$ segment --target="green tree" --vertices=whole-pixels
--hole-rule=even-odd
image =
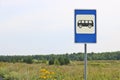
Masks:
[[[58,60],[60,63],[60,65],[64,65],[65,63],[64,58],[63,57],[59,57]]]
[[[54,63],[54,59],[50,59],[49,61],[49,65],[53,65]]]
[[[29,56],[29,57],[24,58],[23,62],[30,64],[32,64],[32,57]]]
[[[70,61],[66,56],[64,59],[65,63],[64,64],[66,65],[70,63]]]
[[[60,65],[60,63],[58,59],[55,59],[54,61],[54,65]]]

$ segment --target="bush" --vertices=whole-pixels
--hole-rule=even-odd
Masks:
[[[34,63],[33,62],[32,57],[28,57],[24,59],[23,62],[30,64]]]
[[[58,60],[60,63],[60,65],[64,65],[65,63],[65,59],[63,57],[59,57]]]
[[[54,65],[52,64],[57,65],[66,65],[70,63],[70,60],[68,58],[64,57],[60,56],[62,57],[57,58],[53,58],[49,60],[49,65]]]
[[[60,65],[60,63],[57,58],[56,60],[55,58],[54,63],[56,65]]]
[[[53,65],[54,63],[54,59],[50,59],[49,61],[49,65]]]
[[[69,64],[70,62],[71,61],[67,58],[64,58],[65,64]]]

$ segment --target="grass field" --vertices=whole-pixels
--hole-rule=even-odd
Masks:
[[[83,61],[75,61],[71,62],[71,63],[72,64],[60,66],[54,65],[49,66],[49,65],[44,63],[36,64],[17,63],[8,63],[0,62],[0,76],[4,78],[4,80],[84,80],[83,77],[84,66]],[[102,60],[100,61],[88,61],[88,80],[120,80],[120,61],[114,60],[110,61]]]

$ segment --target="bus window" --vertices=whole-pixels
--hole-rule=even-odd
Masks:
[[[84,23],[83,19],[81,23]]]
[[[88,23],[87,19],[85,22],[86,23]]]

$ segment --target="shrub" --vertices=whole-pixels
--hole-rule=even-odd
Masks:
[[[55,58],[54,63],[56,65],[60,65],[60,63],[57,58],[56,60]]]
[[[53,65],[54,63],[54,59],[50,59],[49,61],[49,65]]]
[[[32,57],[28,57],[24,59],[23,62],[30,64],[34,63],[33,62]]]
[[[57,65],[66,65],[70,63],[70,60],[68,58],[64,57],[60,56],[62,57],[57,58],[53,58],[49,60],[49,65],[54,65],[52,64]]]

